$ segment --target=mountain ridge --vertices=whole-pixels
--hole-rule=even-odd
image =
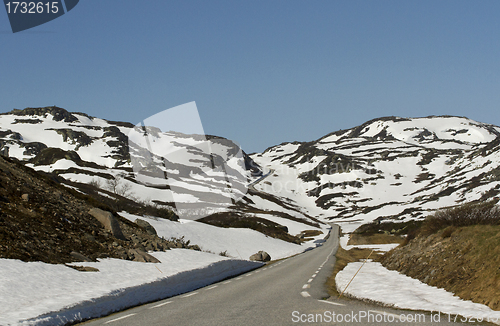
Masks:
[[[0,114],[0,152],[14,156],[29,166],[47,173],[56,173],[66,179],[86,183],[98,180],[105,182],[122,174],[127,175],[122,180],[135,188],[141,199],[175,207],[175,199],[166,193],[153,192],[153,187],[169,190],[167,179],[176,180],[187,201],[182,203],[187,209],[203,211],[205,216],[220,211],[243,210],[247,212],[254,210],[268,211],[270,206],[294,217],[312,221],[309,217],[316,216],[324,221],[337,220],[354,220],[371,221],[421,219],[439,208],[454,206],[464,202],[484,200],[500,194],[500,170],[496,163],[500,160],[500,128],[491,124],[477,122],[464,117],[446,116],[431,116],[419,118],[408,118],[391,116],[372,119],[356,127],[332,132],[314,141],[304,142],[286,142],[268,148],[261,153],[243,154],[243,162],[226,168],[238,178],[231,179],[233,192],[242,199],[240,207],[219,203],[231,197],[216,189],[225,183],[206,167],[206,157],[196,146],[199,136],[148,130],[161,148],[172,146],[190,159],[178,160],[173,156],[152,155],[136,146],[126,134],[134,130],[131,123],[105,120],[55,107],[29,108]],[[206,136],[216,150],[216,165],[221,165],[237,151],[233,141],[217,136]],[[245,186],[266,170],[273,170],[272,175],[255,187],[255,191],[274,197],[273,201],[258,199],[255,193],[248,193]],[[137,181],[137,173],[134,169],[134,156],[150,167],[142,170],[143,179],[153,183],[146,186]],[[275,203],[280,202],[292,201],[294,209]],[[38,131],[41,136],[34,136],[34,130]]]

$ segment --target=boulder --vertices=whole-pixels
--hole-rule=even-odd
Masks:
[[[259,252],[253,255],[251,255],[249,259],[252,261],[258,261],[267,262],[271,260],[271,257],[267,252],[263,251],[259,251]]]
[[[82,262],[93,262],[93,260],[77,252],[73,251],[69,254],[77,261]]]
[[[98,208],[92,208],[89,212],[89,214],[96,218],[104,227],[107,230],[112,233],[115,238],[122,240],[127,240],[123,234],[117,219],[113,215],[113,214],[107,211],[102,210]]]
[[[142,250],[135,249],[132,249],[128,250],[128,255],[131,260],[140,262],[144,262],[161,263],[158,259]]]
[[[276,228],[282,230],[287,233],[288,233],[288,227],[283,225],[277,225]]]
[[[75,266],[67,265],[67,266],[82,272],[99,272],[99,269],[93,267],[85,266]]]
[[[154,227],[148,222],[144,220],[140,219],[136,219],[134,223],[141,227],[149,234],[153,235],[157,235],[157,233]]]

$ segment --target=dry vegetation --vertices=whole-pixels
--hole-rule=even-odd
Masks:
[[[385,255],[382,260],[383,265],[390,269],[396,270],[430,285],[443,288],[454,293],[464,299],[484,304],[495,310],[500,310],[500,234],[500,211],[496,205],[496,200],[477,204],[467,204],[451,209],[440,211],[434,215],[427,218],[419,229],[412,233],[405,245],[394,249]]]

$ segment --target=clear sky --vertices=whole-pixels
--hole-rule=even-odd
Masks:
[[[373,118],[391,115],[414,117],[442,114],[464,116],[480,121],[500,125],[500,1],[367,1],[273,0],[269,1],[165,0],[82,0],[74,9],[62,17],[24,32],[12,34],[5,9],[0,10],[0,111],[53,105],[107,119],[136,123],[158,112],[187,102],[196,101],[206,133],[227,137],[240,143],[246,152],[256,152],[286,141],[312,141],[332,131],[350,128]]]

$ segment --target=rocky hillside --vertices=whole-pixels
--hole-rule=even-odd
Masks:
[[[464,299],[484,304],[495,310],[500,309],[500,240],[500,212],[494,201],[482,203],[478,205],[467,204],[451,210],[441,211],[425,220],[422,225],[412,237],[411,233],[404,245],[396,248],[386,254],[382,259],[383,265],[390,269],[396,270],[430,285],[446,289]]]
[[[134,223],[122,218],[103,202],[67,188],[51,178],[43,175],[21,164],[15,160],[0,156],[0,258],[19,259],[25,261],[41,261],[49,263],[65,263],[81,261],[93,261],[97,258],[109,257],[141,261],[155,260],[153,256],[146,255],[145,250],[167,250],[171,248],[186,247],[198,249],[194,246],[189,246],[181,239],[159,239],[148,226],[140,221]]]
[[[472,201],[482,201],[496,196],[500,191],[500,127],[477,122],[461,117],[433,117],[423,118],[407,118],[389,117],[371,120],[357,127],[332,133],[312,142],[298,143],[286,143],[268,148],[264,153],[252,155],[253,160],[265,169],[273,169],[275,173],[255,188],[293,199],[323,218],[335,220],[369,222],[375,220],[406,220],[423,218],[437,209]]]
[[[55,107],[45,107],[11,111],[0,115],[0,151],[4,156],[16,158],[26,166],[48,175],[67,187],[92,197],[117,211],[125,210],[131,213],[152,215],[170,218],[173,212],[183,219],[200,219],[217,226],[232,226],[253,228],[288,241],[297,242],[296,235],[305,230],[318,229],[321,222],[309,215],[306,209],[289,199],[258,191],[248,186],[262,175],[262,169],[232,141],[221,137],[200,135],[187,135],[171,130],[163,131],[157,126],[109,121]],[[290,223],[295,226],[292,235],[283,226]],[[156,123],[155,119],[146,119],[147,123]]]

